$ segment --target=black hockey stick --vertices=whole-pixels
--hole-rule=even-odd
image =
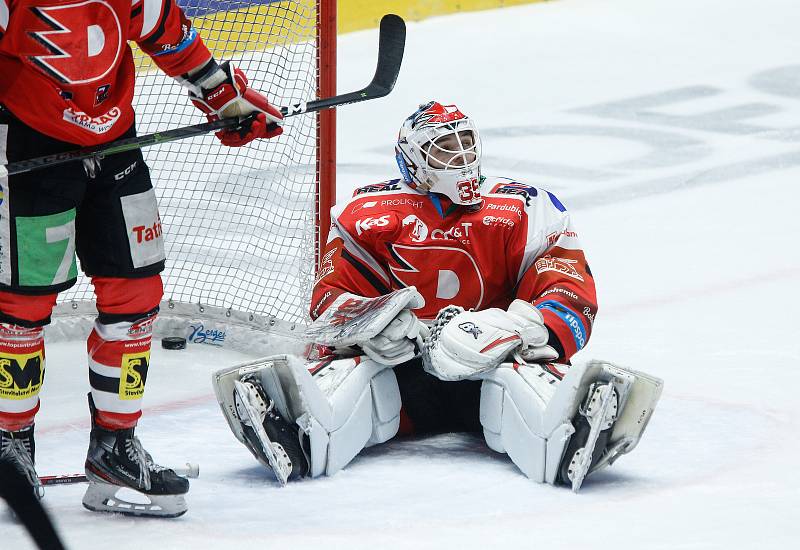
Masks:
[[[86,475],[76,473],[74,474],[67,474],[44,476],[38,477],[43,486],[47,486],[69,484],[88,482]],[[187,462],[184,467],[179,467],[171,468],[177,475],[189,478],[199,478],[199,468],[198,464]]]
[[[34,491],[27,479],[18,471],[16,467],[6,460],[0,460],[0,497],[6,500],[9,506],[24,525],[39,548],[49,550],[64,550],[64,546],[47,513],[38,498],[34,495]]]
[[[286,117],[323,110],[349,104],[383,97],[389,94],[393,88],[398,76],[404,52],[406,31],[403,19],[395,14],[388,14],[381,19],[380,26],[378,60],[374,77],[366,87],[357,91],[312,101],[298,101],[289,106],[280,107],[282,114]],[[199,136],[216,130],[241,128],[250,122],[252,116],[241,119],[230,118],[119,140],[101,145],[13,162],[6,166],[9,175],[13,175],[84,159],[95,157],[101,158],[110,155],[187,138]]]

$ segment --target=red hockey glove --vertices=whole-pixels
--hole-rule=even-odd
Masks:
[[[188,79],[189,88],[189,96],[193,104],[205,113],[210,122],[221,118],[244,117],[253,113],[258,113],[252,121],[237,129],[221,130],[215,134],[224,145],[236,147],[242,146],[258,138],[271,138],[279,135],[284,131],[279,124],[283,118],[281,112],[269,103],[266,97],[257,91],[248,88],[248,80],[242,71],[234,67],[228,62],[218,65],[212,61],[213,65],[204,67],[201,74]]]

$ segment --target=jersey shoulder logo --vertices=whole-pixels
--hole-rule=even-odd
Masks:
[[[42,54],[28,56],[29,61],[46,74],[64,84],[82,84],[97,81],[107,76],[117,64],[123,50],[123,35],[120,20],[112,6],[103,0],[85,0],[81,2],[61,5],[29,8],[43,24],[42,28],[29,30],[27,34],[42,47]]]
[[[584,279],[574,266],[579,261],[574,259],[555,257],[547,255],[536,260],[534,265],[537,273],[540,274],[549,271],[553,271],[583,282]]]
[[[495,185],[490,192],[494,194],[515,195],[520,196],[524,198],[526,202],[526,206],[530,206],[532,198],[538,197],[538,189],[530,185],[517,182],[505,182]]]

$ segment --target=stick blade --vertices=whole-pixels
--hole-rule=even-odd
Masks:
[[[388,14],[383,16],[380,23],[379,40],[378,62],[375,74],[369,88],[375,88],[374,93],[369,94],[373,97],[381,97],[389,94],[396,83],[402,63],[406,38],[406,26],[404,21],[400,16],[393,14]]]

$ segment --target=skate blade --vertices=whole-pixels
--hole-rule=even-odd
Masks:
[[[97,481],[91,481],[82,501],[84,507],[92,511],[119,513],[128,515],[139,516],[173,518],[182,515],[189,509],[183,495],[148,495],[134,490],[130,488]],[[149,503],[132,502],[117,494],[123,489],[127,489],[147,499]]]
[[[590,470],[594,449],[601,431],[610,427],[617,410],[617,401],[612,383],[593,386],[592,392],[587,401],[587,407],[579,412],[589,421],[590,431],[584,446],[576,451],[571,460],[569,468],[573,492],[577,493]]]
[[[247,420],[255,432],[258,438],[261,450],[267,458],[270,467],[281,486],[285,486],[292,471],[292,464],[287,454],[281,445],[274,443],[269,439],[256,411],[249,402],[247,398],[247,390],[239,380],[234,381],[234,391],[237,395],[243,407],[248,418],[243,420]]]

